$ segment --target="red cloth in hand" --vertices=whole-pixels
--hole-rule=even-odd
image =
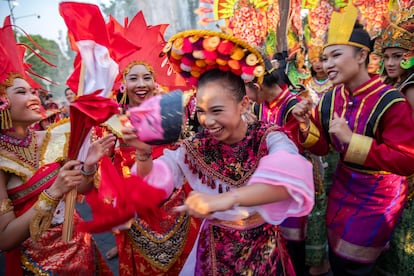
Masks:
[[[124,224],[136,215],[148,222],[149,225],[155,229],[160,228],[160,223],[159,219],[163,212],[159,207],[166,196],[165,191],[151,186],[139,176],[132,176],[125,178],[120,176],[111,161],[108,157],[103,157],[100,168],[101,174],[101,183],[99,188],[92,191],[86,195],[86,199],[92,210],[93,219],[90,221],[84,221],[78,225],[78,230],[86,232],[95,233],[109,231],[115,227]]]

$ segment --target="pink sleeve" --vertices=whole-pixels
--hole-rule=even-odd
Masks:
[[[155,187],[162,189],[166,192],[166,199],[170,196],[174,189],[174,185],[172,172],[169,167],[166,163],[160,160],[153,160],[153,167],[150,173],[146,176],[144,178],[148,183]],[[131,174],[137,175],[137,167],[135,162],[131,169]]]
[[[309,214],[313,207],[314,203],[314,193],[313,172],[311,163],[302,156],[298,154],[292,154],[282,149],[262,158],[260,161],[257,169],[250,179],[247,185],[252,185],[256,183],[262,183],[266,184],[284,186],[292,197],[290,199],[265,205],[258,206],[257,211],[261,214],[264,219],[270,223],[279,223],[289,217],[300,217]]]

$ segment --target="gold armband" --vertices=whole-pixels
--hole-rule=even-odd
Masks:
[[[5,198],[0,200],[0,215],[1,215],[5,214],[14,210],[14,207],[11,200],[9,198]]]
[[[50,227],[53,218],[54,212],[59,202],[58,199],[53,198],[44,191],[39,195],[38,201],[35,204],[34,209],[36,210],[36,214],[32,217],[29,228],[31,237],[36,242],[40,237],[42,233]]]
[[[373,138],[354,133],[353,133],[344,158],[344,161],[351,162],[356,164],[363,165],[365,162],[371,148],[373,142]]]

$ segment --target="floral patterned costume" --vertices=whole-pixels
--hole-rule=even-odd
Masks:
[[[295,145],[284,133],[277,131],[277,127],[263,122],[256,122],[249,125],[245,139],[230,146],[210,137],[206,132],[197,133],[195,137],[184,141],[182,145],[174,151],[166,150],[163,156],[154,161],[153,168],[146,180],[159,186],[161,176],[167,193],[180,186],[185,176],[193,190],[211,194],[227,192],[252,183],[262,183],[285,186],[293,199],[259,206],[249,207],[236,206],[229,210],[212,214],[210,218],[203,221],[198,239],[180,275],[233,275],[238,274],[283,275],[295,275],[285,247],[285,243],[278,230],[278,226],[286,217],[306,215],[313,207],[313,189],[311,165],[299,154]],[[296,166],[303,167],[302,173],[297,174]]]

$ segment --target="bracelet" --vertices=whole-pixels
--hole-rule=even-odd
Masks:
[[[80,168],[82,174],[86,176],[89,176],[95,174],[95,173],[97,170],[97,166],[95,163],[94,168],[92,171],[86,171],[85,172],[84,167],[82,164],[81,170]]]
[[[46,197],[47,196],[50,200],[59,202],[61,199],[62,198],[57,198],[52,196],[46,188],[44,191],[43,189],[43,191]]]
[[[40,194],[38,198],[37,204],[35,205],[35,209],[46,211],[52,210],[53,209],[57,206],[60,201],[60,199],[57,199],[51,196],[45,191],[47,190],[43,190]]]
[[[152,149],[150,152],[142,153],[140,153],[136,152],[136,159],[141,162],[144,162],[148,160],[152,157]]]

